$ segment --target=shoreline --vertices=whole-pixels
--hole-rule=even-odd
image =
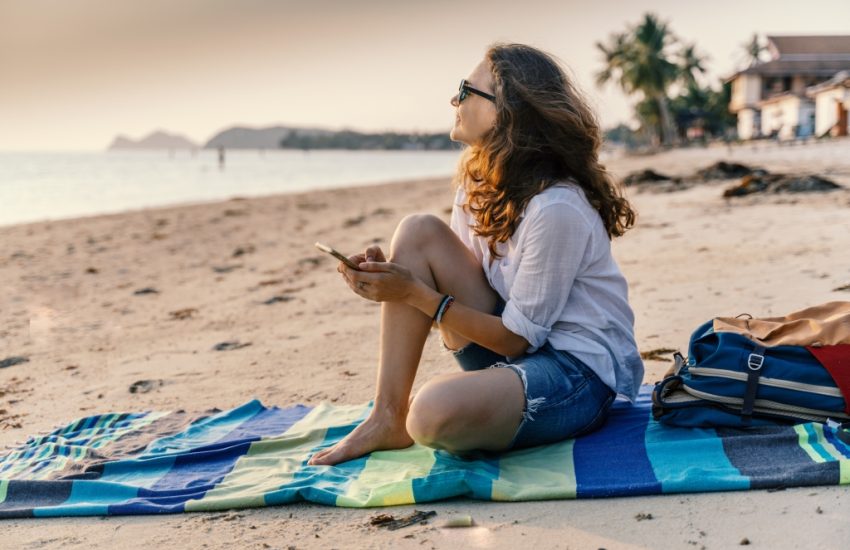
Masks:
[[[450,180],[452,176],[438,176],[425,178],[394,179],[386,181],[378,181],[363,183],[357,182],[349,184],[331,184],[327,187],[320,187],[312,189],[295,189],[291,191],[277,192],[255,195],[243,195],[235,194],[228,198],[169,203],[151,206],[102,212],[83,215],[57,218],[51,218],[9,223],[0,223],[0,230],[29,225],[67,223],[105,218],[112,218],[127,215],[138,215],[146,212],[167,211],[209,206],[231,202],[274,199],[282,197],[297,195],[307,195],[319,192],[334,192],[347,189],[358,188],[371,188],[409,184],[413,183]]]

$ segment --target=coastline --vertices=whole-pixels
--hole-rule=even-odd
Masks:
[[[31,361],[1,370],[0,445],[8,445],[76,417],[99,412],[179,408],[194,411],[235,406],[255,396],[270,405],[364,402],[372,398],[377,352],[379,306],[346,292],[331,258],[312,248],[317,239],[349,254],[377,242],[387,251],[394,227],[405,214],[425,211],[447,220],[453,194],[447,177],[158,208],[80,218],[0,227],[3,250],[0,254],[0,308],[0,357],[27,355]],[[395,532],[375,531],[367,522],[379,510],[345,510],[304,504],[215,514],[6,521],[17,547],[182,546],[299,547],[513,547],[519,545],[622,548],[728,548],[745,538],[762,547],[840,548],[850,535],[842,521],[850,511],[844,487],[816,487],[787,490],[508,504],[462,500],[425,505],[441,515],[472,514],[478,527],[453,531],[422,526]],[[850,299],[850,293],[833,290],[850,283],[850,191],[722,199],[727,182],[707,182],[673,194],[652,192],[651,187],[627,190],[639,213],[638,226],[614,243],[614,254],[629,283],[639,349],[685,348],[691,330],[714,315],[781,314],[821,302]],[[608,165],[617,176],[648,167],[679,177],[722,158],[787,171],[823,173],[850,189],[850,164],[829,144],[748,151],[744,148],[673,151],[649,157],[613,158]],[[456,369],[433,335],[428,339],[414,390],[433,375]],[[658,380],[669,364],[648,360],[645,383]],[[218,353],[211,348],[224,340],[251,344],[241,349]],[[130,393],[130,386],[150,380],[150,391]],[[636,522],[638,513],[651,513],[655,520]]]

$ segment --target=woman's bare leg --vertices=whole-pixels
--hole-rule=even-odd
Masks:
[[[358,457],[371,451],[406,447],[414,443],[406,427],[411,389],[426,339],[431,327],[431,319],[416,308],[403,303],[383,302],[381,310],[380,354],[375,403],[371,415],[345,438],[333,447],[319,452],[310,459],[310,464],[334,464]],[[403,265],[424,282],[439,291],[453,295],[461,303],[488,313],[493,311],[498,299],[497,294],[489,285],[477,260],[443,221],[431,215],[407,216],[399,225],[392,239],[389,261]]]

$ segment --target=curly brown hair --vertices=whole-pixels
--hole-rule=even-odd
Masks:
[[[467,207],[477,221],[475,233],[488,239],[490,254],[497,258],[496,242],[507,242],[517,228],[521,214],[532,197],[549,187],[570,178],[581,187],[590,204],[598,211],[610,238],[621,235],[634,224],[636,214],[598,158],[602,138],[598,122],[587,102],[559,65],[550,55],[527,45],[498,43],[489,47],[486,56],[494,81],[497,121],[480,144],[468,147],[462,156],[454,183],[464,186],[467,196]]]

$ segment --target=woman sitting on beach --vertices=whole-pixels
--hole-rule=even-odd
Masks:
[[[368,418],[336,445],[313,455],[310,465],[335,464],[378,450],[405,448],[415,442],[459,454],[475,450],[502,451],[549,443],[585,434],[602,425],[617,393],[634,400],[644,371],[633,337],[633,314],[627,300],[627,285],[611,253],[610,239],[624,233],[634,222],[634,212],[597,158],[602,136],[592,110],[552,57],[527,45],[498,44],[491,47],[451,100],[457,114],[450,139],[468,144],[460,162],[450,226],[433,215],[412,215],[402,219],[391,241],[389,261],[377,246],[351,258],[362,270],[352,270],[340,262],[339,269],[352,291],[364,298],[381,303],[380,357],[374,406]],[[433,378],[410,400],[410,393],[427,336],[435,324],[444,342],[464,371]]]

